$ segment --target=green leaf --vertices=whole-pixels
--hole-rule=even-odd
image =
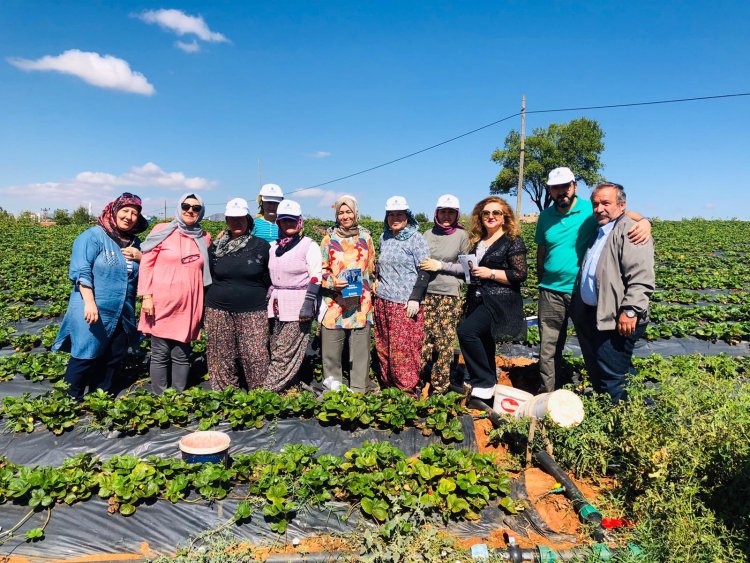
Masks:
[[[445,496],[452,492],[456,489],[456,484],[453,479],[447,478],[442,478],[439,482],[437,490],[441,495]]]
[[[44,532],[43,528],[39,527],[38,528],[34,528],[27,531],[25,535],[25,540],[28,542],[38,541],[44,539]]]
[[[132,504],[126,503],[124,504],[120,504],[119,508],[119,512],[124,516],[128,516],[133,514],[136,510],[134,505]]]

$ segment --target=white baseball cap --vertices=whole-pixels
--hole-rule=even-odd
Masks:
[[[302,214],[301,206],[295,201],[289,199],[285,199],[280,202],[276,212],[277,218],[282,218],[282,216],[300,217]]]
[[[436,204],[436,208],[445,208],[459,210],[460,206],[459,199],[455,196],[451,194],[444,194],[439,197]]]
[[[271,183],[262,185],[260,190],[259,195],[262,201],[272,201],[281,202],[284,198],[283,192],[280,186],[276,184],[269,184]]]
[[[574,181],[575,181],[575,177],[573,173],[569,168],[565,167],[559,167],[550,171],[547,182],[547,186],[565,185],[569,184]]]
[[[392,196],[386,201],[385,210],[388,211],[407,210],[409,209],[409,205],[405,197],[401,196]]]
[[[229,201],[226,205],[225,214],[226,217],[244,217],[250,214],[247,201],[242,198],[234,198]]]

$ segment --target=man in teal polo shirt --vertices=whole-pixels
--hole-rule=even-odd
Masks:
[[[573,172],[566,167],[552,169],[549,174],[547,184],[553,204],[541,212],[537,224],[535,239],[537,246],[537,271],[539,282],[539,294],[538,313],[540,337],[540,373],[542,381],[540,392],[551,392],[562,386],[561,373],[562,353],[566,340],[571,300],[576,278],[587,248],[596,234],[598,225],[594,216],[591,201],[576,196],[577,184]],[[636,223],[627,234],[632,243],[643,244],[651,238],[651,221],[635,212],[625,211]]]

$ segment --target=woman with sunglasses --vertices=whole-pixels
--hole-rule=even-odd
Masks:
[[[269,244],[264,240],[251,234],[254,222],[245,199],[236,197],[227,203],[225,213],[227,228],[214,242],[209,249],[210,265],[213,283],[206,289],[205,327],[207,344],[207,360],[211,389],[220,390],[229,387],[250,389],[263,387],[268,375],[269,361],[268,339],[269,333],[266,311],[267,291],[270,284],[268,267],[269,253]]]
[[[405,198],[401,196],[393,196],[387,200],[383,234],[381,238],[375,306],[375,342],[382,378],[385,385],[401,389],[414,395],[419,381],[421,353],[424,334],[424,314],[421,305],[429,279],[429,274],[419,269],[419,264],[430,255],[428,244],[417,228],[418,224]]]
[[[135,322],[135,297],[141,256],[140,241],[136,235],[144,231],[148,225],[141,213],[141,201],[138,196],[125,192],[105,207],[98,219],[97,226],[90,228],[77,237],[73,244],[69,273],[73,286],[67,311],[52,349],[70,352],[71,356],[66,370],[65,379],[69,386],[69,394],[77,400],[82,400],[86,387],[116,393],[120,386],[116,376],[129,346],[136,348],[139,342]]]
[[[211,241],[210,234],[203,231],[199,223],[205,212],[202,199],[194,194],[185,194],[179,199],[175,217],[171,222],[157,224],[142,244],[143,255],[138,290],[143,299],[138,329],[144,334],[151,336],[151,355],[150,372],[153,393],[160,394],[170,385],[179,391],[183,391],[187,384],[190,366],[190,342],[199,338],[201,328],[204,300],[204,288],[212,283],[209,266],[208,247]]]
[[[471,395],[488,402],[492,399],[497,381],[495,357],[495,343],[505,341],[523,341],[526,336],[526,326],[523,314],[523,305],[520,289],[527,276],[526,248],[520,234],[520,228],[509,205],[502,198],[491,196],[479,202],[472,211],[470,238],[478,263],[470,273],[477,282],[469,286],[464,317],[457,329],[461,351],[467,368]]]

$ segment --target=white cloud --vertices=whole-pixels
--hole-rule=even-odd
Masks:
[[[326,158],[331,156],[331,153],[327,151],[317,151],[313,153],[312,152],[309,156],[313,158],[319,159]]]
[[[707,210],[711,210],[715,209],[716,205],[716,204],[712,202],[708,202],[704,204],[703,203],[703,208]]]
[[[0,194],[16,201],[15,207],[19,209],[40,206],[52,208],[73,208],[90,201],[95,208],[99,208],[124,191],[139,191],[139,196],[145,196],[142,190],[155,189],[164,189],[172,191],[186,191],[195,192],[214,189],[218,183],[199,176],[190,177],[181,172],[167,172],[150,161],[142,166],[137,166],[120,175],[103,172],[85,171],[68,180],[34,183],[0,188]],[[144,197],[144,206],[149,198]]]
[[[188,43],[189,42],[177,41],[175,42],[175,46],[183,51],[187,53],[195,53],[200,52],[201,48],[197,41],[193,40],[192,42]]]
[[[52,71],[75,76],[94,86],[150,96],[155,93],[155,89],[141,73],[132,71],[127,61],[108,55],[103,56],[95,52],[85,52],[72,48],[57,56],[48,55],[36,60],[32,60],[20,58],[9,58],[7,62],[25,71]]]
[[[196,35],[200,39],[207,42],[229,42],[229,39],[220,33],[211,31],[202,16],[192,16],[187,14],[180,10],[172,9],[161,9],[157,10],[147,10],[135,16],[149,24],[157,24],[163,29],[173,32],[180,36],[188,34]]]
[[[309,188],[290,195],[291,199],[302,198],[311,199],[316,198],[318,207],[329,207],[340,197],[346,193],[344,192],[339,192],[331,190],[324,190],[317,188]]]

